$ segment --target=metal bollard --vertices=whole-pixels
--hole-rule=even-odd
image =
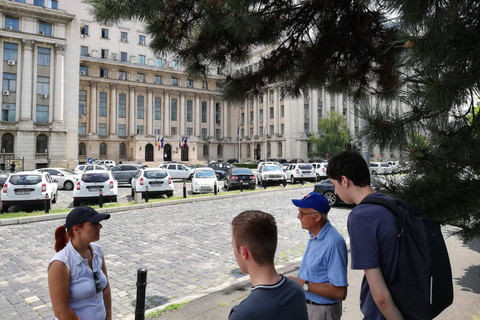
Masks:
[[[99,207],[102,208],[103,208],[103,201],[104,203],[103,194],[103,190],[100,190],[99,195]]]
[[[240,192],[243,192],[243,180],[240,180]]]
[[[215,182],[214,185],[214,195],[217,195],[217,182]]]
[[[45,198],[45,213],[48,214],[50,209],[50,201],[48,193],[46,193]]]
[[[146,186],[145,195],[145,202],[148,203],[149,199],[149,194],[148,185]]]
[[[186,198],[186,194],[187,196],[186,191],[186,185],[184,181],[183,186],[183,198]]]
[[[147,269],[145,268],[139,268],[137,271],[137,282],[136,284],[137,288],[136,301],[135,316],[135,320],[144,320],[145,316],[145,299],[146,295],[147,275]]]
[[[265,181],[262,182],[264,189],[265,191],[267,188],[267,182]]]
[[[304,178],[303,177],[299,179],[301,179],[301,184],[304,185]]]

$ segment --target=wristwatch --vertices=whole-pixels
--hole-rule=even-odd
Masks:
[[[308,291],[309,289],[309,281],[305,281],[304,285],[303,286],[304,291]]]

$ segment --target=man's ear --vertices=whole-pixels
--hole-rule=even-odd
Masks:
[[[243,260],[246,260],[250,255],[249,249],[247,247],[243,246],[242,245],[239,249]]]
[[[348,187],[350,183],[350,181],[346,176],[342,176],[341,179],[341,183],[344,187]]]

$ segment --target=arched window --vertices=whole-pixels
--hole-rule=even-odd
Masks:
[[[282,143],[280,142],[278,142],[278,156],[282,156],[282,148],[283,150],[282,146]]]
[[[246,150],[247,158],[250,158],[251,156],[251,148],[248,144],[246,147]]]
[[[121,143],[119,146],[119,156],[125,156],[126,154],[126,148],[124,143]]]
[[[86,154],[86,148],[85,143],[81,142],[83,143],[79,143],[78,154],[81,155],[85,156]]]
[[[12,134],[8,133],[7,133],[2,136],[2,152],[7,153],[14,153],[14,137]]]
[[[107,148],[105,143],[101,143],[99,149],[99,154],[102,156],[106,156],[107,154]]]
[[[223,155],[223,147],[222,145],[218,145],[217,148],[217,157],[222,157]]]
[[[48,153],[48,137],[43,134],[41,134],[37,136],[36,141],[36,153]]]
[[[271,144],[269,143],[267,143],[267,156],[270,156],[271,154]]]
[[[203,156],[208,156],[209,154],[208,149],[208,145],[204,145],[203,148]]]

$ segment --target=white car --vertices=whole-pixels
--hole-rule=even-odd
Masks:
[[[370,171],[371,175],[375,175],[382,174],[384,175],[393,173],[392,172],[392,167],[386,162],[370,162]]]
[[[195,169],[193,175],[191,183],[191,188],[192,194],[201,193],[214,193],[214,188],[217,187],[217,193],[219,189],[218,186],[218,182],[216,177],[215,172],[212,168],[199,168]]]
[[[288,178],[292,184],[294,184],[298,181],[309,181],[316,182],[316,175],[314,171],[314,169],[312,165],[308,163],[291,163],[285,172],[287,176],[287,180]]]
[[[83,164],[81,165],[77,165],[74,170],[74,172],[80,174],[86,171],[97,170],[103,170],[108,171],[108,169],[107,167],[103,165],[93,164]]]
[[[100,165],[103,165],[108,168],[111,168],[115,166],[117,164],[112,160],[97,160],[93,163]]]
[[[92,200],[99,201],[100,193],[102,191],[105,202],[109,200],[113,202],[117,202],[118,186],[118,182],[114,178],[111,171],[101,170],[93,170],[91,171],[86,171],[82,174],[73,191],[73,206],[75,207],[79,206],[82,200]]]
[[[36,171],[43,172],[47,172],[51,175],[53,179],[57,180],[58,189],[73,190],[77,182],[80,178],[80,174],[75,173],[75,172],[68,169],[62,168],[43,168],[35,170]]]
[[[132,184],[131,193],[133,197],[135,193],[140,193],[144,194],[147,190],[150,193],[166,194],[169,197],[173,196],[174,189],[174,185],[171,178],[166,170],[161,168],[143,168],[138,170],[132,180]]]
[[[185,165],[180,163],[170,163],[166,164],[163,164],[158,167],[163,168],[167,170],[169,174],[172,179],[191,179],[194,172],[194,169],[192,169]]]
[[[265,187],[271,185],[278,185],[283,184],[285,187],[287,183],[287,177],[281,166],[274,164],[267,164],[262,166],[261,165],[257,173],[257,184]]]
[[[260,168],[266,165],[276,165],[281,166],[279,162],[273,161],[263,161],[259,163],[258,163],[257,167],[257,171],[261,169]]]
[[[311,163],[312,167],[313,165],[315,176],[316,174],[317,181],[319,181],[327,178],[327,169],[328,163],[324,162],[320,162],[322,163]]]
[[[5,182],[1,192],[2,192],[1,198],[3,206],[3,211],[8,211],[8,207],[13,204],[21,204],[32,203],[39,204],[44,203],[45,199],[49,199],[50,203],[56,203],[58,198],[57,183],[50,175],[48,172],[28,171],[23,171],[25,172],[12,173]]]

